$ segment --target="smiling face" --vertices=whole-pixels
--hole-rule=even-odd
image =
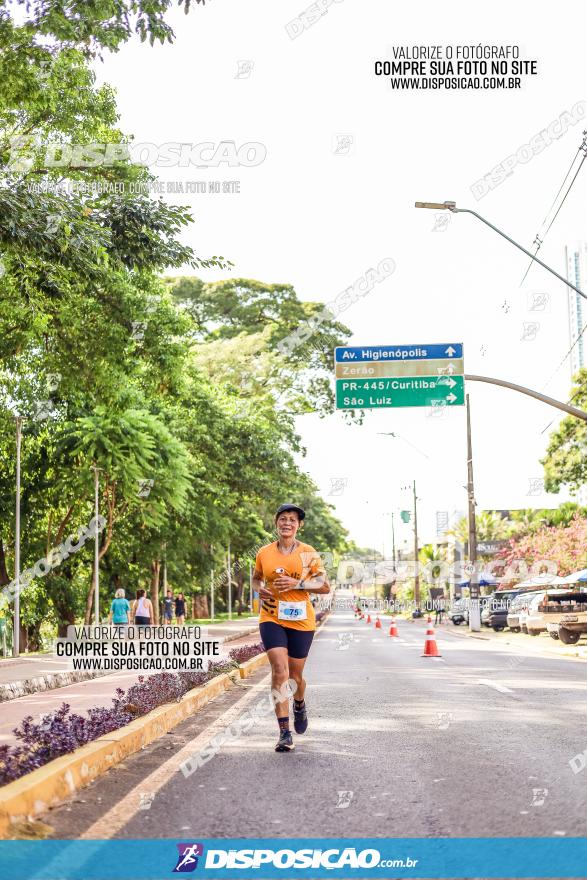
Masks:
[[[279,537],[284,539],[295,538],[296,534],[300,527],[300,521],[298,515],[295,511],[285,511],[276,518],[276,526]]]

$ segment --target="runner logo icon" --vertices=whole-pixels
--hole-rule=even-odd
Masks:
[[[174,873],[184,873],[193,872],[196,868],[198,864],[198,857],[203,856],[204,846],[200,843],[178,843],[176,845],[179,853],[176,866],[173,870]]]

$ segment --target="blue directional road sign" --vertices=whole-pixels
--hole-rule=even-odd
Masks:
[[[388,407],[463,406],[465,401],[463,343],[458,343],[336,347],[335,352],[336,406],[340,409],[362,409]]]

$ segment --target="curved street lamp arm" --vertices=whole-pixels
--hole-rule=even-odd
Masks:
[[[481,220],[485,224],[527,255],[535,262],[536,262],[585,299],[587,299],[587,295],[577,287],[549,266],[543,262],[534,254],[533,254],[475,211],[468,209],[453,207],[449,202],[446,207],[452,212],[469,213]]]
[[[505,380],[469,374],[465,374],[464,379],[470,381],[478,381],[508,388],[530,396],[580,419],[587,421],[587,412],[528,388],[509,382]]]

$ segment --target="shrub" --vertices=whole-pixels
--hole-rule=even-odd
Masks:
[[[265,652],[265,648],[261,642],[251,645],[246,645],[237,647],[231,650],[229,653],[230,658],[238,664],[240,664],[260,654]]]
[[[84,716],[71,712],[67,702],[35,723],[31,715],[26,717],[14,732],[20,743],[16,746],[0,745],[0,787],[48,763],[52,760],[127,724],[134,719],[168,702],[179,701],[185,693],[219,675],[237,667],[238,663],[263,651],[262,644],[232,649],[229,660],[211,661],[207,671],[183,671],[176,674],[164,672],[155,674],[146,678],[142,676],[126,692],[118,688],[111,707],[94,707]]]

